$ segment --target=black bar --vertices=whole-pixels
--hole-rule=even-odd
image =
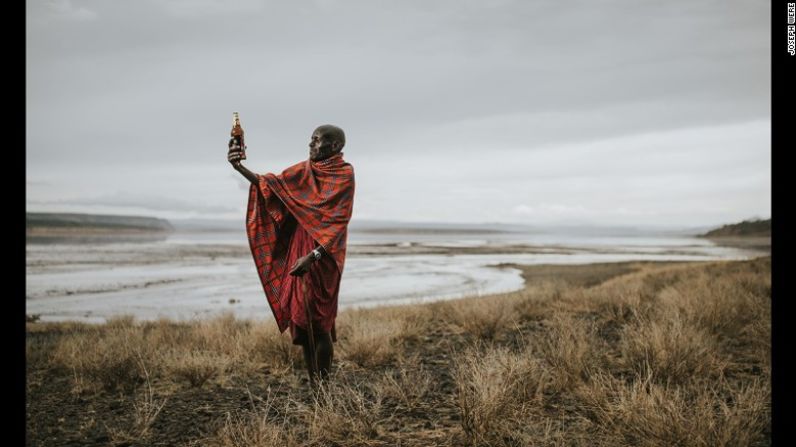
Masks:
[[[793,110],[796,106],[794,91],[796,75],[794,68],[796,61],[796,47],[791,55],[789,51],[789,26],[796,26],[796,19],[793,24],[788,24],[788,10],[791,4],[796,15],[796,2],[776,1],[772,3],[771,41],[772,79],[772,235],[772,446],[793,446],[792,435],[794,421],[791,414],[793,405],[793,369],[787,364],[794,356],[794,350],[788,339],[794,329],[792,300],[795,299],[788,263],[793,253],[792,241],[794,228],[787,214],[793,199],[788,193],[789,164],[788,153],[795,147]]]

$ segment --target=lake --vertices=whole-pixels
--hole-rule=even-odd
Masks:
[[[107,243],[86,242],[76,243],[28,243],[26,253],[26,314],[38,314],[42,321],[75,320],[100,324],[111,316],[129,314],[142,321],[164,317],[180,320],[200,319],[231,311],[238,318],[267,319],[272,317],[258,278],[243,230],[238,232],[220,231],[212,232],[178,231],[158,241]],[[636,235],[632,236],[469,232],[408,232],[387,233],[369,232],[350,232],[348,254],[340,288],[339,305],[341,309],[389,304],[402,304],[510,291],[522,288],[524,283],[518,269],[495,266],[499,264],[575,264],[640,260],[695,261],[747,259],[769,253],[753,250],[719,246],[708,240],[693,237]]]

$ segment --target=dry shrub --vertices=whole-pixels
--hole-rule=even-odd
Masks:
[[[527,284],[525,289],[513,294],[515,304],[513,309],[519,320],[538,320],[544,318],[549,312],[549,306],[551,302],[559,300],[567,287],[565,282],[561,280],[545,280],[532,284]]]
[[[504,445],[507,441],[511,446],[524,417],[540,399],[545,388],[549,384],[550,378],[542,363],[525,353],[514,353],[503,347],[490,347],[486,349],[470,348],[457,356],[454,374],[457,390],[457,402],[461,415],[462,428],[470,444]]]
[[[72,372],[75,379],[76,391],[83,391],[99,386],[108,391],[120,390],[128,393],[142,383],[144,378],[138,364],[138,358],[151,359],[151,348],[144,342],[140,331],[135,328],[121,328],[116,325],[116,329],[104,330],[69,335],[60,340],[53,351],[52,364],[66,368]]]
[[[618,326],[622,326],[640,318],[639,311],[641,307],[640,295],[636,293],[626,292],[616,292],[612,294],[602,290],[593,291],[590,297],[595,304],[597,314],[599,314],[604,321],[609,322]]]
[[[607,299],[613,299],[618,295],[625,295],[630,296],[642,306],[651,302],[657,301],[657,297],[660,291],[680,279],[689,279],[700,267],[690,263],[663,263],[657,264],[645,265],[635,272],[613,278],[588,290],[598,292]]]
[[[384,373],[379,383],[376,385],[385,399],[393,399],[400,402],[409,409],[414,409],[423,404],[432,391],[434,378],[431,374],[419,361],[417,357],[413,357],[404,362],[400,362],[397,368]]]
[[[504,328],[513,326],[516,320],[516,314],[514,310],[514,304],[501,295],[468,300],[464,300],[451,307],[449,312],[445,317],[456,332],[469,334],[484,340],[494,340],[498,334],[504,330]]]
[[[271,368],[271,372],[284,374],[296,367],[303,367],[303,355],[300,347],[293,344],[288,331],[284,333],[280,333],[276,324],[272,321],[266,321],[253,325],[250,332],[247,336],[250,342],[250,346],[248,349],[249,357],[252,361],[266,364]]]
[[[227,380],[231,375],[247,377],[261,372],[264,366],[270,367],[270,372],[287,372],[295,362],[303,362],[300,349],[292,345],[289,338],[280,334],[272,323],[255,324],[247,320],[236,320],[231,313],[210,320],[180,323],[165,319],[139,324],[129,317],[114,318],[104,325],[74,331],[58,336],[51,349],[45,348],[46,338],[37,335],[39,341],[29,343],[28,350],[30,357],[43,356],[46,349],[52,351],[48,356],[49,364],[69,370],[74,379],[74,388],[77,393],[100,387],[109,390],[132,391],[142,380],[141,373],[136,366],[136,355],[140,354],[151,365],[157,365],[152,375],[175,381],[185,381],[192,386],[201,386],[210,379]]]
[[[649,375],[659,382],[684,383],[696,376],[709,378],[721,377],[726,366],[720,359],[717,352],[716,342],[713,336],[702,329],[688,324],[675,312],[669,312],[654,320],[640,320],[635,324],[626,326],[622,332],[620,343],[621,364],[643,376]]]
[[[194,343],[193,349],[201,350],[205,350],[227,355],[234,358],[246,357],[246,337],[252,325],[249,320],[237,320],[232,312],[226,312],[214,318],[197,322],[193,327],[194,330],[192,336]]]
[[[258,399],[265,403],[250,415],[228,415],[224,424],[213,437],[203,440],[203,445],[252,447],[257,446],[344,446],[387,445],[378,439],[382,434],[382,422],[387,419],[382,416],[382,396],[375,388],[342,373],[334,373],[331,380],[318,382],[318,387],[313,391],[310,401],[294,400],[289,396],[285,399],[277,399],[270,394],[264,399]],[[276,402],[282,403],[277,407]]]
[[[544,322],[546,327],[541,333],[527,342],[534,352],[548,364],[555,380],[554,386],[557,391],[567,390],[580,381],[585,380],[596,370],[601,369],[603,362],[601,355],[603,348],[592,323],[571,316],[565,313],[556,313]]]
[[[771,317],[767,318],[760,318],[750,323],[744,330],[744,334],[750,341],[749,351],[753,360],[765,368],[771,368],[771,334],[772,336]]]
[[[242,416],[234,416],[228,413],[227,418],[224,425],[212,439],[205,440],[205,445],[221,447],[246,447],[279,446],[290,447],[304,445],[297,441],[297,436],[289,425],[272,420],[267,413],[263,414]]]
[[[672,284],[662,289],[659,294],[660,301],[667,309],[674,309],[681,314],[687,323],[714,336],[718,345],[718,351],[726,361],[741,367],[750,363],[766,368],[770,366],[771,338],[771,291],[770,258],[739,262],[717,262],[691,269],[673,280]]]
[[[596,303],[591,300],[591,291],[587,289],[571,287],[560,289],[558,299],[550,301],[550,309],[545,318],[549,317],[550,314],[566,313],[567,314],[587,314],[594,313],[596,309]]]
[[[156,399],[153,392],[150,381],[148,372],[141,358],[139,358],[139,364],[145,376],[146,386],[145,390],[138,395],[133,403],[133,411],[130,423],[127,427],[110,427],[106,425],[106,429],[113,444],[120,445],[129,445],[136,442],[140,443],[146,441],[151,434],[150,430],[151,426],[166,403],[168,399]]]
[[[203,444],[215,447],[245,447],[278,446],[292,447],[302,445],[298,440],[299,434],[297,424],[291,424],[287,417],[290,412],[291,397],[284,401],[284,409],[275,406],[277,401],[271,393],[269,388],[268,394],[265,399],[259,399],[265,403],[252,414],[233,414],[228,412],[224,423],[215,435],[208,439],[203,440]]]
[[[228,380],[231,376],[246,377],[256,373],[262,367],[257,362],[258,353],[255,352],[256,340],[252,335],[253,329],[257,325],[249,320],[236,319],[230,311],[211,319],[199,321],[192,324],[188,342],[181,347],[186,352],[205,352],[209,358],[214,357],[220,361],[218,372],[220,380]]]
[[[400,322],[401,328],[398,337],[401,341],[415,340],[419,340],[430,331],[433,326],[432,322],[433,316],[431,309],[427,306],[402,305],[404,306],[392,306],[362,311],[357,315],[362,318],[371,318],[376,317],[379,319]],[[355,317],[352,313],[351,317]],[[350,316],[346,315],[346,319]]]
[[[678,264],[678,265],[654,268],[645,271],[642,277],[642,286],[639,291],[641,295],[642,300],[653,300],[657,299],[659,292],[665,288],[679,281],[692,281],[695,276],[699,274],[700,266],[696,268],[692,265],[684,264]]]
[[[382,413],[382,397],[379,391],[364,383],[342,374],[337,374],[328,381],[320,382],[311,404],[300,409],[308,429],[308,445],[327,445],[348,446],[373,445],[381,434]]]
[[[432,327],[436,328],[445,325],[449,323],[449,315],[454,311],[452,310],[462,302],[472,300],[467,298],[459,300],[445,300],[433,301],[422,306],[428,310],[428,324]]]
[[[770,275],[745,272],[729,273],[720,271],[711,273],[703,268],[695,277],[675,282],[661,291],[660,297],[662,301],[679,310],[692,322],[721,337],[736,339],[739,334],[744,335],[750,325],[760,320],[770,320]]]
[[[584,292],[583,297],[584,301],[591,304],[594,311],[607,321],[612,321],[621,326],[640,318],[652,318],[660,309],[660,304],[657,298],[658,288],[664,286],[656,283],[650,284],[650,279],[662,274],[676,267],[663,268],[659,267],[645,269],[609,281]]]
[[[135,315],[130,314],[121,314],[123,315],[118,315],[107,318],[103,329],[112,330],[119,330],[130,329],[136,327]]]
[[[212,352],[204,351],[195,351],[191,352],[177,351],[167,358],[168,362],[166,367],[172,378],[186,382],[192,387],[200,387],[209,380],[214,378],[221,377],[230,363],[230,359],[226,357]]]
[[[58,342],[58,338],[54,336],[32,335],[29,332],[26,336],[26,347],[25,362],[28,368],[34,367],[37,368],[49,368],[52,357],[52,352]]]
[[[141,326],[147,340],[151,345],[163,348],[171,348],[169,349],[183,348],[190,349],[194,343],[193,336],[193,328],[191,322],[179,322],[173,321],[167,318],[162,317],[157,320],[148,322],[144,322]]]
[[[351,310],[342,315],[339,334],[338,346],[336,350],[343,359],[350,361],[362,367],[376,367],[386,365],[394,361],[398,354],[398,341],[404,326],[401,320],[382,319],[369,312]]]
[[[724,382],[694,382],[689,388],[655,383],[649,375],[645,377],[639,376],[630,384],[606,375],[596,375],[590,383],[582,386],[578,393],[584,404],[584,412],[593,422],[598,434],[595,444],[610,445],[656,446],[665,445],[690,446],[744,446],[767,445],[764,433],[770,419],[770,390],[758,380],[742,386],[732,386]]]
[[[163,319],[150,323],[145,327],[147,339],[153,345],[169,351],[162,354],[167,363],[189,365],[188,369],[193,369],[213,357],[225,364],[218,369],[219,374],[226,368],[227,372],[239,376],[255,375],[267,367],[270,373],[285,374],[298,362],[303,363],[300,348],[292,344],[289,335],[281,334],[273,321],[236,320],[232,314],[228,313],[212,319],[191,323],[176,323]],[[201,353],[199,356],[190,353]]]

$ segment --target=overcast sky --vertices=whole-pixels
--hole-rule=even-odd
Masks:
[[[244,219],[249,184],[225,160],[233,111],[239,111],[247,139],[248,167],[257,173],[277,172],[307,157],[309,136],[318,124],[336,124],[346,131],[345,159],[355,166],[356,188],[353,218],[416,221],[609,224],[692,226],[714,225],[770,215],[770,4],[753,0],[601,1],[419,0],[373,1],[60,0],[27,2],[27,210],[149,215],[168,218],[200,217]]]

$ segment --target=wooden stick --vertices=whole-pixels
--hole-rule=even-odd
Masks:
[[[314,386],[315,374],[318,374],[316,351],[312,321],[312,313],[308,298],[309,294],[308,289],[305,285],[303,275],[299,279],[302,292],[307,323],[307,331],[309,339],[309,345],[311,353],[311,360],[312,372],[310,375],[311,385],[312,383]]]

